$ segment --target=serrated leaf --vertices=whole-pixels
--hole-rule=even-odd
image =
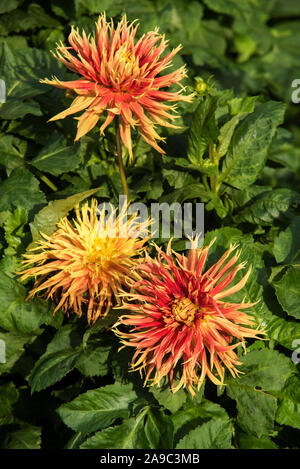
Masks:
[[[45,203],[46,199],[44,194],[39,188],[39,182],[26,168],[15,168],[12,172],[9,178],[2,182],[0,189],[0,210],[5,210],[9,209],[13,206],[16,207],[19,205],[30,211],[34,206]]]
[[[186,402],[183,409],[178,411],[171,417],[174,427],[175,440],[178,441],[197,426],[212,419],[221,419],[228,420],[228,415],[225,409],[218,404],[212,402],[205,399],[197,394],[193,399]]]
[[[294,267],[290,266],[280,280],[272,283],[275,289],[277,298],[283,309],[291,316],[295,317],[296,319],[300,319],[300,292],[299,288],[300,282],[300,270]]]
[[[92,377],[93,376],[105,376],[108,372],[108,359],[111,347],[101,345],[101,340],[99,341],[90,341],[79,358],[76,363],[76,367],[83,375]]]
[[[142,412],[135,418],[131,418],[126,420],[120,425],[104,429],[85,441],[79,448],[84,449],[145,449],[149,447],[144,431],[144,412]]]
[[[166,202],[170,204],[177,202],[181,203],[187,200],[196,199],[200,199],[201,202],[206,202],[204,201],[210,200],[211,196],[207,193],[202,184],[191,184],[186,187],[179,189],[177,189],[170,193],[163,196],[160,200],[160,202]]]
[[[219,180],[239,189],[243,189],[255,182],[264,167],[268,154],[269,147],[275,134],[278,125],[282,123],[284,114],[285,106],[283,103],[271,101],[257,106],[256,110],[244,119],[237,128],[232,138],[230,146],[223,164],[222,173]]]
[[[42,428],[27,424],[22,424],[18,430],[14,431],[8,433],[2,446],[2,449],[9,449],[13,450],[18,449],[40,449],[41,441],[41,434]]]
[[[219,132],[215,116],[215,112],[217,107],[218,97],[207,96],[199,104],[194,114],[188,142],[188,151],[187,155],[190,162],[193,164],[201,166],[204,154],[209,144],[210,143],[215,141]]]
[[[277,406],[277,398],[268,391],[278,391],[283,387],[286,380],[291,374],[293,370],[293,365],[290,359],[274,350],[263,349],[250,352],[240,360],[246,365],[240,368],[244,374],[235,379],[231,378],[227,380],[226,391],[229,397],[236,400],[238,412],[237,422],[241,429],[258,437],[265,435],[269,435],[273,430],[275,417]],[[273,364],[276,363],[276,368]]]
[[[30,223],[30,227],[32,234],[33,240],[34,242],[40,239],[43,239],[40,234],[41,231],[45,234],[50,235],[56,230],[56,226],[60,219],[67,215],[70,210],[74,208],[74,206],[97,192],[101,188],[96,188],[83,192],[73,195],[65,199],[56,200],[52,202],[52,201],[38,213],[35,216],[34,221]]]
[[[73,324],[66,324],[59,329],[54,336],[47,346],[46,353],[53,353],[64,350],[78,347],[82,343],[82,339],[78,332],[75,328]]]
[[[27,146],[27,142],[16,137],[10,134],[1,135],[0,146],[0,164],[4,166],[7,171],[8,176],[13,169],[17,168],[24,165],[24,158]]]
[[[276,416],[276,420],[279,424],[291,426],[293,428],[300,429],[300,380],[298,375],[294,375],[290,377],[280,395],[280,402],[277,411]]]
[[[212,419],[191,431],[185,436],[180,440],[175,449],[227,449],[231,448],[232,430],[232,425],[230,420],[216,419]]]
[[[11,381],[10,382],[0,385],[0,426],[1,424],[1,419],[11,414],[12,413],[14,404],[18,401],[19,396],[19,392],[16,387],[14,383]]]
[[[294,211],[300,203],[300,195],[296,192],[287,188],[276,188],[276,189],[265,191],[259,194],[246,204],[246,206],[238,212],[234,219],[237,223],[246,222],[259,225],[272,225],[275,220],[285,220],[293,217]]]
[[[160,405],[161,405],[173,413],[178,411],[182,406],[187,399],[187,395],[185,391],[181,389],[175,393],[172,392],[169,386],[159,387],[156,386],[151,388],[152,393]]]
[[[236,436],[235,437],[236,446],[240,449],[277,449],[277,445],[269,438],[263,436],[259,438],[241,431],[238,431]]]
[[[6,103],[0,104],[0,118],[8,120],[19,119],[17,118],[22,118],[28,114],[37,116],[41,116],[42,112],[38,103],[32,102],[20,101],[19,99],[9,98]]]
[[[40,325],[46,321],[49,313],[49,306],[47,302],[38,298],[26,302],[27,292],[23,285],[1,272],[0,273],[0,327],[9,331],[25,334],[40,334]]]
[[[74,145],[67,146],[65,138],[61,135],[54,134],[51,138],[47,145],[45,145],[39,153],[30,163],[31,164],[40,170],[47,172],[56,176],[74,170],[78,165],[80,161],[80,144],[78,143]]]
[[[166,449],[173,449],[173,424],[170,418],[164,413],[162,409],[149,408],[149,409],[146,415],[145,430],[145,434],[149,443],[149,447],[153,449],[161,448]]]
[[[10,372],[18,360],[22,355],[24,353],[25,345],[33,340],[36,337],[13,332],[4,332],[0,330],[1,352],[0,371],[0,375],[4,373]],[[4,357],[1,355],[4,351]]]
[[[59,415],[65,424],[74,430],[89,433],[106,427],[112,423],[115,419],[128,417],[129,413],[129,406],[136,399],[136,395],[132,388],[132,385],[123,385],[117,383],[92,390],[80,395],[72,401],[61,406],[58,410]]]
[[[300,230],[300,216],[298,216],[293,219],[291,224],[283,231],[278,234],[274,240],[273,252],[277,262],[279,263],[283,262],[286,263],[290,263],[297,259],[300,252],[300,240],[298,234]]]
[[[257,390],[253,387],[243,387],[238,381],[227,386],[226,387],[226,391],[229,397],[236,400],[238,413],[237,422],[240,427],[247,433],[253,434],[258,437],[265,435],[269,435],[273,430],[275,417],[277,406],[277,400],[273,395]]]
[[[76,361],[82,351],[70,348],[66,350],[62,350],[52,353],[46,353],[42,355],[35,365],[31,373],[29,381],[31,392],[40,391],[50,386],[58,381],[62,378],[74,368]]]

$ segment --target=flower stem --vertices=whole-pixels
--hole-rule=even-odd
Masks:
[[[127,185],[125,172],[123,163],[122,152],[121,142],[120,131],[119,117],[116,117],[115,120],[116,140],[117,154],[117,158],[119,167],[120,175],[122,183],[124,194],[127,198],[127,202],[128,200],[128,189]]]
[[[46,176],[40,171],[38,169],[34,168],[35,169],[31,168],[29,169],[42,181],[52,190],[55,192],[58,190],[57,186]]]
[[[43,175],[41,176],[40,176],[42,181],[46,184],[47,184],[49,188],[51,188],[55,193],[58,189],[57,186],[44,175]]]

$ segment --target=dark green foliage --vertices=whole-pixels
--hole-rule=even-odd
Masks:
[[[0,364],[0,448],[155,449],[300,448],[300,379],[299,375],[300,343],[300,192],[300,154],[299,105],[292,101],[292,92],[297,98],[297,91],[292,82],[300,78],[300,8],[297,0],[204,0],[114,0],[34,1],[8,0],[0,3],[0,79],[5,80],[7,97],[0,107],[0,345],[5,343],[6,361]],[[247,355],[240,354],[242,375],[235,380],[226,372],[225,385],[221,389],[207,381],[193,399],[183,388],[173,396],[167,381],[154,388],[144,387],[140,374],[128,372],[132,350],[119,350],[120,342],[109,329],[120,313],[116,311],[89,329],[85,317],[64,316],[60,310],[53,317],[54,303],[43,299],[26,300],[32,281],[21,284],[17,274],[22,254],[41,237],[40,232],[51,235],[61,217],[72,214],[75,206],[94,196],[100,201],[108,200],[117,205],[122,186],[115,157],[115,135],[113,125],[101,136],[96,128],[74,145],[76,122],[72,118],[46,123],[50,118],[67,107],[71,101],[61,90],[39,83],[39,79],[55,75],[63,81],[73,77],[49,52],[61,40],[66,42],[72,24],[91,32],[99,14],[104,12],[118,21],[125,12],[129,20],[140,19],[139,35],[158,26],[173,48],[180,43],[184,46],[174,61],[174,66],[187,65],[186,92],[196,92],[194,103],[178,105],[180,129],[157,128],[166,139],[163,158],[134,133],[134,162],[125,161],[131,202],[205,203],[205,246],[216,236],[207,265],[216,261],[231,243],[240,243],[242,261],[252,265],[251,275],[244,289],[232,296],[231,301],[249,300],[254,303],[251,311],[267,333],[264,341],[249,341]],[[174,238],[173,248],[184,250],[184,240]],[[169,239],[156,239],[157,243],[165,246]]]

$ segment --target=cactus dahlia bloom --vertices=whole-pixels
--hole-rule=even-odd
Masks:
[[[132,284],[133,292],[126,295],[130,302],[121,307],[129,310],[130,314],[121,316],[112,329],[120,337],[123,345],[136,348],[132,361],[132,370],[139,370],[142,376],[145,371],[145,384],[149,381],[151,385],[159,384],[163,377],[169,376],[173,393],[185,385],[193,396],[195,386],[199,389],[206,376],[214,383],[219,385],[223,384],[225,368],[235,377],[240,371],[235,367],[241,364],[234,350],[241,344],[245,347],[245,338],[258,338],[257,333],[264,333],[257,328],[253,330],[254,318],[240,310],[251,307],[251,303],[232,303],[224,301],[226,297],[240,290],[245,284],[249,276],[251,268],[241,280],[234,285],[231,285],[238,271],[244,267],[244,263],[235,265],[239,257],[239,252],[235,251],[236,246],[231,246],[223,255],[215,265],[204,271],[204,266],[211,244],[201,249],[196,249],[197,240],[194,240],[188,257],[172,252],[169,244],[166,254],[157,246],[158,257],[155,261],[148,256],[137,268],[139,277]],[[127,332],[120,330],[120,326],[131,326],[131,330]],[[175,388],[173,384],[173,376],[177,376],[179,381]]]
[[[36,280],[29,298],[42,291],[46,297],[56,300],[57,304],[54,313],[61,307],[65,313],[72,309],[81,317],[83,304],[87,304],[87,313],[89,324],[108,313],[112,307],[119,303],[119,292],[125,281],[131,274],[132,270],[139,261],[138,257],[141,253],[145,240],[137,237],[146,231],[148,222],[138,223],[135,215],[126,220],[126,209],[122,209],[117,218],[114,210],[105,220],[106,211],[102,210],[98,217],[97,202],[94,198],[91,204],[85,203],[81,210],[76,209],[76,218],[72,223],[65,217],[58,224],[58,229],[50,236],[43,234],[44,240],[40,241],[38,246],[31,249],[29,254],[23,256],[27,259],[22,262],[26,269],[21,272],[21,281],[33,276]]]
[[[102,113],[106,110],[106,119],[99,129],[102,134],[107,126],[111,123],[116,116],[120,116],[121,124],[120,130],[122,140],[132,159],[131,128],[137,127],[144,139],[160,153],[164,153],[155,140],[163,140],[155,130],[155,123],[163,126],[176,127],[165,119],[173,121],[178,116],[168,113],[175,110],[177,106],[165,104],[181,101],[191,102],[192,96],[183,96],[180,92],[168,92],[163,89],[173,84],[179,84],[186,74],[184,66],[168,74],[160,75],[164,70],[170,66],[171,60],[181,48],[181,45],[163,57],[161,56],[167,46],[167,42],[163,36],[159,34],[157,29],[142,36],[139,40],[135,42],[135,37],[138,25],[128,24],[125,15],[115,28],[112,20],[109,24],[103,14],[96,23],[96,35],[90,38],[83,30],[82,37],[78,30],[73,27],[69,37],[70,48],[61,44],[57,46],[55,57],[69,69],[82,76],[78,79],[66,82],[60,81],[54,76],[52,80],[46,79],[40,81],[64,89],[73,91],[78,95],[74,100],[69,108],[49,120],[57,120],[84,110],[84,112],[78,119],[78,128],[75,140],[79,139],[92,129],[98,122]]]

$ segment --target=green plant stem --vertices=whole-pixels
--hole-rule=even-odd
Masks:
[[[122,149],[121,144],[120,129],[119,118],[117,117],[116,116],[115,121],[116,138],[117,156],[117,160],[118,162],[120,175],[123,188],[124,195],[127,197],[127,201],[129,200],[128,193],[128,189],[125,172],[124,165],[123,166]]]
[[[40,177],[43,182],[50,188],[55,192],[58,190],[57,186],[48,179],[45,175],[41,175]]]
[[[211,142],[209,144],[209,156],[211,163],[215,163],[214,154],[214,144],[215,143]],[[213,174],[210,178],[211,186],[212,191],[215,192],[215,177]]]

